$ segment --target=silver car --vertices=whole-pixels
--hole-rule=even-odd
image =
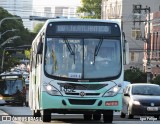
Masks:
[[[157,118],[158,119],[160,115],[160,86],[155,84],[138,83],[136,84],[131,84],[127,86],[124,90],[122,102],[123,105],[121,113],[121,117],[124,118],[127,114],[129,119],[134,117],[134,115],[147,116],[153,116]]]

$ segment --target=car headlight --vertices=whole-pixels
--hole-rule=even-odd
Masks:
[[[133,104],[136,105],[140,105],[140,102],[138,101],[133,101]]]
[[[45,87],[46,90],[48,94],[55,96],[62,96],[62,95],[59,90],[58,92],[58,89],[57,89],[50,84],[47,84]]]
[[[121,88],[121,85],[116,85],[116,86],[107,91],[103,96],[106,97],[114,96],[117,95]]]

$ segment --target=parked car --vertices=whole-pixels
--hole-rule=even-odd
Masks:
[[[128,115],[128,118],[132,118],[135,116],[133,115],[148,116],[153,116],[157,118],[158,119],[160,115],[160,86],[155,84],[138,83],[136,84],[129,84],[124,90],[122,101],[123,101],[122,103],[123,105],[121,113],[121,118],[125,118],[126,115]]]

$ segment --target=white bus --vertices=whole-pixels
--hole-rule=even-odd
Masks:
[[[103,121],[111,123],[113,120],[113,111],[122,109],[122,88],[124,72],[123,71],[124,58],[126,58],[127,48],[122,37],[122,33],[120,27],[117,23],[113,21],[88,19],[52,19],[46,21],[46,22],[34,40],[32,44],[32,49],[30,63],[30,71],[29,94],[29,105],[32,111],[34,117],[41,116],[44,123],[45,122],[51,122],[51,113],[78,114],[83,114],[85,120],[100,120],[103,114]]]

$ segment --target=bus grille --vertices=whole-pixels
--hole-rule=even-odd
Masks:
[[[73,99],[69,99],[70,104],[75,105],[93,105],[94,104],[96,100],[95,99],[89,100],[87,98],[87,100]]]
[[[85,96],[99,96],[101,94],[99,93],[85,93]],[[79,95],[79,93],[69,93],[65,92],[66,95]]]

